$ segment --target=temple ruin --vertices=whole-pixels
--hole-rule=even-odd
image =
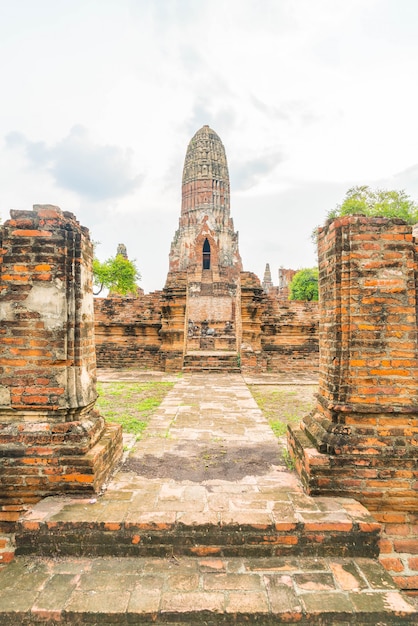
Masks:
[[[0,228],[0,376],[0,563],[18,562],[9,583],[7,567],[0,569],[7,584],[0,608],[2,623],[74,623],[74,616],[90,619],[92,609],[110,623],[129,623],[140,614],[148,622],[158,620],[176,622],[188,592],[193,615],[199,615],[202,601],[213,600],[212,590],[221,590],[223,604],[209,604],[208,616],[215,623],[237,623],[246,592],[261,601],[242,617],[266,623],[337,624],[358,624],[383,623],[400,625],[416,623],[416,609],[399,594],[398,587],[415,596],[418,591],[418,337],[417,333],[418,249],[416,232],[401,220],[352,216],[331,220],[318,232],[320,303],[290,302],[282,297],[290,270],[282,270],[283,282],[273,288],[269,266],[262,285],[255,275],[243,270],[229,206],[229,181],[225,152],[218,136],[206,125],[191,140],[184,163],[182,216],[171,247],[168,278],[162,291],[124,298],[114,296],[92,301],[92,247],[88,232],[71,214],[51,205],[35,205],[32,211],[11,211],[11,218]],[[204,499],[195,518],[196,486],[192,485],[188,502],[177,505],[187,487],[164,484],[161,511],[136,509],[150,506],[142,489],[143,476],[136,476],[121,499],[119,491],[95,498],[122,456],[121,427],[108,425],[94,407],[96,399],[96,361],[103,366],[192,371],[304,373],[317,370],[320,345],[318,406],[296,426],[289,427],[288,448],[302,485],[290,498],[277,473],[264,486],[264,495],[253,490],[250,509],[239,510],[248,494],[233,490],[234,510],[225,512],[210,484],[205,486],[214,498],[215,511],[207,509]],[[178,567],[174,554],[193,559],[216,586],[207,588],[188,572],[176,579],[162,606],[138,604],[148,595],[125,590],[123,557],[152,558],[154,566],[166,572],[169,559]],[[55,560],[76,556],[86,560],[104,556],[112,560],[106,587],[94,599],[89,586],[80,605],[73,568],[63,575]],[[263,579],[276,581],[261,594],[252,586],[260,561],[247,574],[236,568],[226,574],[223,559],[263,558]],[[111,602],[120,597],[120,587],[102,608],[118,570],[127,602],[115,609]],[[25,556],[37,560],[41,578],[21,561]],[[235,612],[230,612],[230,584],[238,585]],[[75,613],[68,612],[67,599],[74,590]],[[43,559],[51,556],[51,571],[46,575]],[[260,518],[259,495],[266,508]],[[16,608],[13,595],[20,596],[20,606]],[[296,584],[298,596],[288,589]],[[50,588],[42,588],[49,576]]]
[[[318,303],[288,301],[286,287],[292,270],[284,270],[280,288],[274,288],[270,276],[268,290],[254,273],[244,271],[239,251],[238,240],[230,213],[230,188],[228,167],[225,149],[218,134],[205,124],[193,137],[188,145],[183,170],[181,215],[171,246],[167,279],[163,291],[140,295],[136,298],[95,298],[96,345],[98,366],[155,368],[167,371],[278,371],[300,373],[307,367],[316,369],[318,365]]]

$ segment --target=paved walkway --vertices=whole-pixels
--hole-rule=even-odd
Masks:
[[[43,624],[127,625],[135,623],[178,624],[205,623],[235,626],[239,623],[255,623],[265,626],[293,623],[305,626],[383,624],[398,626],[416,624],[417,613],[410,601],[400,593],[387,573],[376,560],[379,526],[360,504],[348,498],[312,498],[305,495],[296,474],[287,468],[283,456],[284,444],[276,439],[252,397],[241,375],[187,374],[178,379],[154,415],[142,439],[134,447],[102,493],[95,497],[49,497],[35,505],[16,526],[17,559],[0,571],[0,624],[7,626]],[[124,380],[144,380],[145,374],[128,373]],[[153,379],[167,379],[167,375],[153,375]]]
[[[329,521],[352,522],[353,512],[327,498],[312,499],[306,496],[296,473],[287,469],[283,453],[286,441],[279,442],[266,421],[240,374],[185,374],[168,394],[152,418],[141,440],[137,442],[122,466],[112,478],[102,496],[97,498],[47,498],[34,507],[27,517],[32,520],[47,521],[82,520],[115,522],[149,521],[171,524],[180,521],[187,524],[210,523],[239,523],[276,524],[283,521],[295,523],[323,519],[326,511]],[[354,515],[366,510],[359,506]]]

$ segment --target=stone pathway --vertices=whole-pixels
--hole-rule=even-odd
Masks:
[[[0,617],[2,626],[15,626],[19,624],[102,624],[146,624],[161,619],[161,623],[190,624],[295,624],[300,626],[325,625],[397,625],[416,624],[417,614],[407,600],[401,596],[387,574],[382,576],[382,570],[368,559],[312,559],[303,561],[295,559],[218,559],[212,558],[184,559],[98,558],[74,558],[34,560],[21,558],[9,566],[8,571],[0,569],[0,606],[4,612]],[[31,621],[22,621],[30,611]]]
[[[339,504],[333,499],[322,498],[315,500],[304,495],[298,476],[287,469],[282,455],[284,443],[280,445],[240,375],[227,374],[219,375],[186,374],[177,381],[152,418],[141,440],[137,442],[122,466],[113,477],[102,496],[98,498],[47,498],[34,507],[26,519],[33,521],[103,521],[114,522],[151,521],[171,525],[180,521],[186,524],[217,524],[236,523],[274,525],[281,523],[298,523],[325,520],[350,523],[356,515],[370,517],[358,504],[353,514],[346,510],[345,501]]]
[[[285,466],[282,444],[276,439],[252,397],[241,374],[186,374],[177,381],[154,415],[142,439],[134,447],[100,496],[91,497],[51,497],[37,503],[16,526],[16,561],[0,570],[0,623],[6,626],[18,624],[136,624],[155,623],[260,624],[338,625],[391,624],[399,626],[417,623],[418,614],[412,603],[398,591],[391,578],[376,560],[380,527],[361,504],[346,498],[312,498],[305,495],[296,474]]]

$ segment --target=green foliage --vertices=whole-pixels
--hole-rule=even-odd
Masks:
[[[277,437],[285,435],[287,431],[287,425],[300,422],[303,417],[312,410],[315,402],[316,386],[305,385],[300,387],[284,386],[277,387],[268,385],[251,385],[249,388],[264,416],[268,421],[270,426]]]
[[[156,410],[168,392],[173,387],[173,383],[165,382],[132,383],[127,382],[113,382],[109,383],[98,383],[97,388],[99,396],[95,405],[107,421],[121,424],[125,432],[136,435],[137,440],[146,428],[150,418]]]
[[[295,469],[295,464],[294,460],[290,455],[287,449],[284,449],[282,455],[283,455],[283,459],[287,468],[291,471]]]
[[[287,430],[287,424],[279,420],[269,421],[270,426],[273,431],[274,434],[278,437],[284,436],[286,434]]]
[[[371,217],[380,216],[390,218],[399,218],[410,224],[414,224],[418,222],[418,204],[411,199],[404,191],[377,189],[373,190],[368,186],[356,186],[349,189],[341,205],[339,205],[328,214],[328,219],[333,219],[342,216],[359,214]]]
[[[307,268],[299,271],[295,274],[289,286],[289,300],[316,301],[318,300],[318,268]]]
[[[94,295],[98,295],[105,287],[113,293],[124,295],[137,293],[137,288],[136,281],[141,278],[134,261],[130,261],[120,254],[113,256],[102,263],[95,257],[93,261],[93,269],[94,285],[99,289]]]

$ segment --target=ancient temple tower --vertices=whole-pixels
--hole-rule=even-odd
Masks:
[[[198,370],[208,366],[209,357],[218,364],[221,358],[237,364],[241,336],[240,307],[240,276],[242,264],[238,248],[238,233],[234,231],[233,221],[230,216],[230,188],[228,166],[224,147],[219,136],[206,124],[192,138],[187,148],[182,179],[182,203],[178,229],[175,233],[169,256],[169,271],[164,291],[166,304],[163,308],[162,335],[166,369],[176,369],[189,366],[193,360]]]
[[[242,270],[241,260],[238,249],[238,234],[234,231],[233,222],[230,216],[230,188],[228,166],[224,147],[218,135],[206,124],[192,138],[187,149],[183,170],[181,215],[178,229],[175,234],[170,253],[170,271],[195,270],[217,270],[218,268],[229,269],[236,273]]]

